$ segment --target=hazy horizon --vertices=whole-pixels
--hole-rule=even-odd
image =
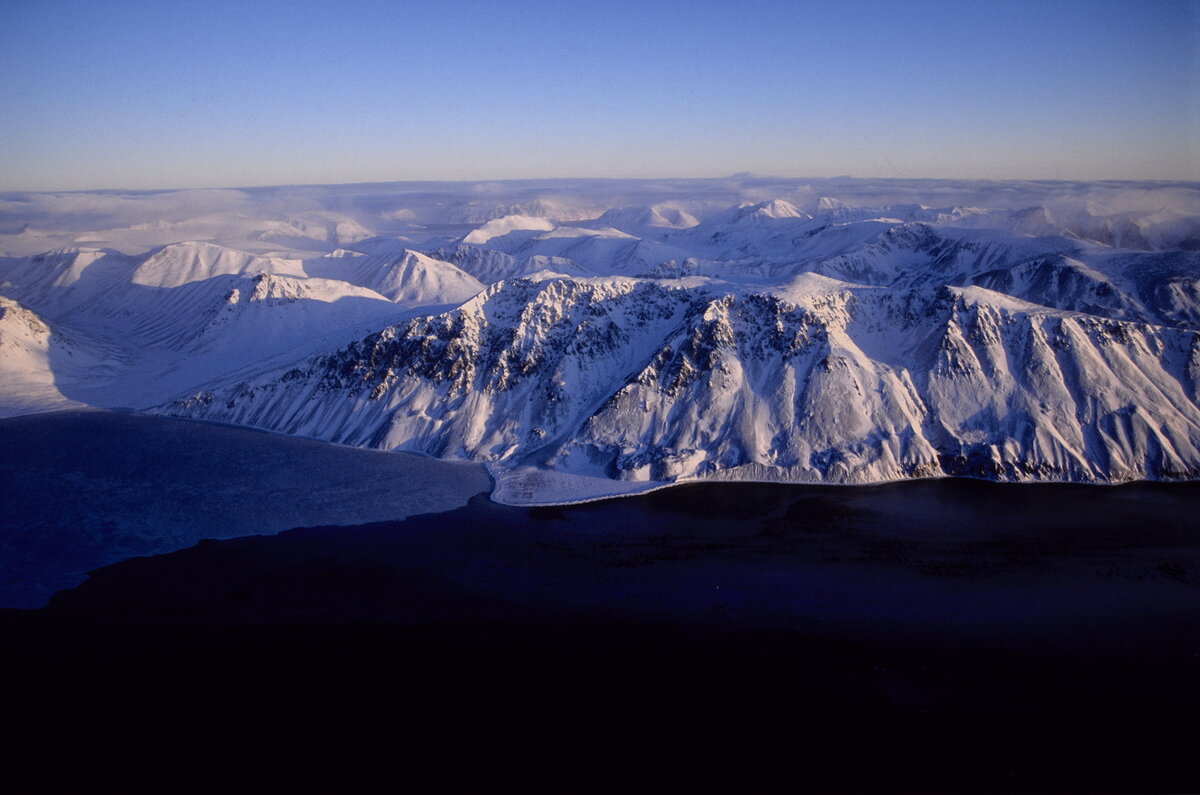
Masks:
[[[1200,177],[1171,179],[1095,179],[1016,177],[1005,178],[971,177],[944,178],[920,176],[898,177],[846,174],[828,176],[772,174],[743,171],[709,176],[617,176],[571,175],[548,177],[479,178],[466,177],[451,179],[425,178],[399,179],[372,179],[320,182],[272,182],[186,186],[182,185],[166,185],[151,187],[128,187],[116,185],[106,187],[33,189],[29,188],[0,189],[0,196],[87,194],[153,194],[306,189],[334,189],[433,186],[458,186],[482,189],[486,186],[551,186],[555,183],[602,183],[623,184],[646,183],[710,183],[744,181],[799,185],[880,184],[928,183],[932,186],[960,185],[965,186],[1007,185],[1078,186],[1092,185],[1149,189],[1157,186],[1166,187],[1200,188]]]
[[[67,246],[105,246],[130,253],[186,239],[222,240],[255,250],[262,244],[244,238],[264,233],[274,222],[307,217],[350,219],[377,234],[413,234],[416,225],[479,222],[503,213],[545,212],[567,221],[598,217],[609,208],[654,205],[679,209],[701,220],[743,202],[786,201],[814,213],[824,197],[857,206],[919,205],[1024,209],[1040,205],[1068,224],[1081,217],[1132,213],[1144,218],[1164,211],[1190,216],[1200,214],[1200,183],[1153,181],[1066,181],[874,179],[843,177],[824,179],[768,177],[740,174],[714,179],[549,179],[462,181],[410,181],[201,189],[0,192],[0,256],[26,256]]]

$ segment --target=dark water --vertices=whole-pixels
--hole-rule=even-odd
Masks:
[[[0,607],[43,607],[55,592],[82,583],[88,571],[134,556],[161,554],[194,545],[201,538],[224,538],[270,533],[317,523],[358,524],[459,507],[491,482],[482,467],[344,447],[217,424],[96,410],[82,410],[0,419]]]
[[[682,487],[639,497],[565,508],[519,509],[494,505],[482,495],[460,510],[365,526],[298,529],[275,536],[208,542],[170,555],[130,560],[101,570],[43,610],[0,613],[8,681],[24,684],[8,706],[8,719],[75,749],[135,748],[168,755],[221,739],[212,765],[247,756],[283,776],[333,767],[342,786],[379,769],[406,785],[628,790],[785,788],[825,791],[1196,791],[1200,782],[1193,759],[1200,675],[1200,484],[1138,484],[1116,487],[1006,485],[946,480],[857,488],[720,484]]]

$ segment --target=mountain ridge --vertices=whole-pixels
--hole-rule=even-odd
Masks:
[[[500,203],[479,223],[425,228],[410,220],[402,235],[352,225],[333,214],[289,217],[295,232],[348,240],[332,252],[297,249],[266,253],[211,241],[174,243],[134,255],[92,246],[0,261],[0,293],[37,316],[53,339],[72,339],[78,350],[101,351],[105,366],[59,373],[43,352],[0,357],[0,369],[18,370],[38,356],[66,399],[90,405],[133,405],[145,411],[234,423],[348,444],[484,462],[497,480],[496,499],[520,502],[568,501],[711,478],[818,483],[862,483],[950,475],[1021,481],[1113,482],[1200,477],[1200,254],[1178,237],[1194,227],[1186,212],[1125,213],[1174,247],[1161,250],[1126,248],[1081,234],[1080,217],[1115,223],[1119,214],[1096,204],[1073,213],[1035,201],[1019,209],[911,204],[858,205],[827,195],[804,203],[762,198],[690,214],[685,203],[614,204],[579,221],[564,203],[531,204],[539,215],[513,215]]]

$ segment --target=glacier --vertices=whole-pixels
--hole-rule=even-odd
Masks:
[[[0,237],[0,416],[77,406],[130,407],[151,413],[236,424],[342,444],[486,463],[495,480],[494,500],[517,504],[548,504],[610,496],[703,479],[855,484],[943,476],[1100,483],[1200,477],[1200,187],[1184,184],[822,182],[746,180],[513,183],[491,208],[465,197],[463,186],[395,185],[309,189],[290,213],[281,197],[163,197],[164,218],[123,205],[52,229],[56,196],[35,195],[0,205],[9,232]],[[919,189],[956,203],[929,205],[913,200]],[[70,244],[29,254],[32,241]]]

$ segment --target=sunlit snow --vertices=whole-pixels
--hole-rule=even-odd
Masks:
[[[998,479],[1105,482],[1198,477],[1200,462],[1200,188],[1178,183],[1020,183],[747,179],[491,183],[486,203],[461,184],[341,186],[147,194],[23,194],[0,198],[0,416],[75,406],[119,407],[234,423],[341,443],[487,463],[497,482],[496,499],[536,503],[585,499],[702,478],[857,483],[955,474]]]

